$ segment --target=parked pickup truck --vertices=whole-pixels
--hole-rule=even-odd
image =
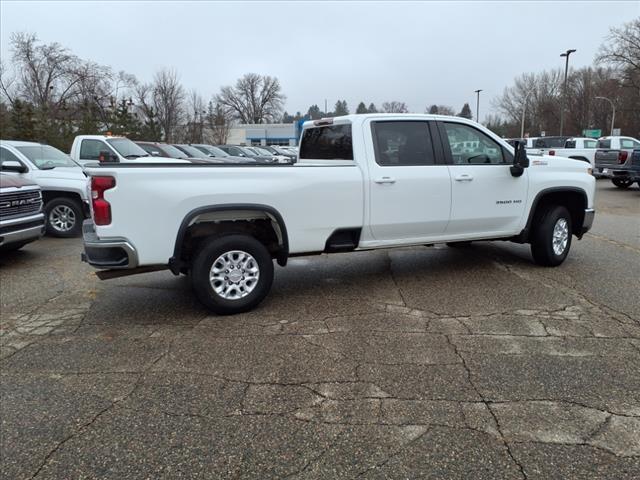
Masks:
[[[166,157],[153,157],[139,146],[128,138],[108,135],[80,135],[75,137],[71,148],[70,157],[76,162],[84,168],[89,164],[98,162],[111,163],[152,163],[156,164],[163,163],[192,163],[187,160],[178,159]]]
[[[44,206],[47,233],[54,236],[63,237],[72,237],[81,235],[83,220],[89,216],[88,180],[79,165],[71,160],[69,156],[51,146],[33,142],[11,141],[0,141],[0,161],[2,165],[1,170],[6,173],[5,167],[11,167],[11,171],[7,174],[17,176],[36,183],[41,187]]]
[[[44,232],[44,216],[42,212],[42,197],[40,187],[32,181],[27,180],[0,172],[0,252],[4,252],[18,250],[28,243],[32,242],[40,238]],[[20,167],[7,162],[6,171]]]
[[[483,126],[460,117],[408,114],[365,114],[305,122],[296,164],[248,165],[173,165],[103,164],[86,168],[91,180],[93,221],[84,222],[84,260],[100,270],[101,278],[168,268],[175,274],[188,273],[198,299],[215,313],[228,314],[252,309],[268,294],[274,275],[273,258],[283,267],[291,256],[441,243],[456,244],[478,240],[506,240],[530,244],[535,263],[547,266],[560,265],[568,255],[573,235],[579,238],[590,229],[594,216],[595,180],[585,162],[562,158],[538,157],[530,161],[522,144],[514,148]]]
[[[545,153],[550,156],[556,156],[581,160],[587,162],[591,165],[592,169],[595,168],[595,157],[597,140],[592,138],[586,138],[576,137],[565,140],[563,148],[551,148]]]
[[[603,176],[611,178],[614,185],[620,188],[627,188],[633,184],[635,178],[630,173],[632,169],[632,154],[634,149],[640,149],[640,140],[630,137],[611,136],[613,137],[603,137],[598,140],[597,150],[595,156],[595,172]]]

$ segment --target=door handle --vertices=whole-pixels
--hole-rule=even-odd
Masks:
[[[455,177],[455,180],[459,182],[469,182],[473,180],[473,177],[470,175],[466,174],[462,174]]]
[[[386,177],[379,178],[374,180],[375,183],[380,184],[393,184],[397,181],[394,178],[385,176]]]

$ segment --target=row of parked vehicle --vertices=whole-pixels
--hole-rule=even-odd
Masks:
[[[297,155],[297,147],[273,146],[253,146],[190,144],[171,144],[151,142],[135,142],[124,137],[101,135],[82,135],[75,138],[69,155],[51,146],[33,142],[11,141],[0,140],[0,162],[2,174],[0,178],[0,250],[15,250],[47,233],[59,237],[71,237],[80,235],[83,221],[90,216],[89,195],[84,167],[97,162],[192,163],[265,164],[294,163]]]
[[[527,154],[537,156],[546,155],[570,158],[589,162],[592,166],[593,174],[597,177],[603,177],[610,178],[615,186],[622,188],[628,188],[636,181],[640,187],[640,141],[632,137],[622,136],[608,136],[597,139],[580,137],[558,136],[518,138],[506,140],[513,145],[517,141],[524,143],[527,150]]]

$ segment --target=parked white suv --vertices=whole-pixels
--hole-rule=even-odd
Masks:
[[[77,236],[81,233],[83,220],[89,216],[88,180],[81,167],[77,164],[67,155],[54,147],[33,142],[13,141],[2,141],[0,143],[0,161],[4,164],[5,162],[18,163],[24,167],[20,169],[12,168],[10,172],[2,168],[3,173],[15,176],[36,183],[41,187],[46,223],[46,230],[48,234],[60,237],[68,237]]]
[[[283,267],[291,256],[441,243],[456,244],[478,240],[504,240],[530,244],[534,261],[543,266],[558,266],[567,258],[573,236],[579,238],[591,228],[594,215],[595,179],[587,162],[545,156],[528,159],[523,144],[514,148],[484,126],[459,117],[410,114],[365,114],[305,122],[297,164],[156,166],[107,164],[86,168],[91,178],[93,222],[87,221],[84,228],[85,260],[98,269],[137,273],[167,268],[176,274],[188,272],[199,300],[216,313],[235,313],[253,308],[268,294],[274,275],[273,258]],[[100,275],[113,276],[120,272],[108,272]]]

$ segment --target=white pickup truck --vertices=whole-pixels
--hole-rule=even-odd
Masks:
[[[563,148],[551,148],[546,151],[546,155],[570,158],[587,162],[591,165],[592,169],[595,168],[595,157],[597,144],[597,140],[592,138],[575,137],[565,140]]]
[[[297,162],[292,165],[219,164],[201,165],[103,164],[86,168],[91,180],[93,221],[84,222],[84,260],[102,271],[97,274],[102,278],[169,268],[174,274],[189,273],[197,298],[215,313],[228,314],[252,309],[268,294],[274,275],[273,258],[283,267],[291,256],[440,243],[455,244],[477,240],[506,240],[530,244],[534,260],[540,265],[557,266],[567,257],[573,235],[579,238],[590,229],[594,216],[595,180],[585,162],[561,158],[539,157],[529,160],[522,144],[513,148],[485,127],[460,117],[408,114],[365,114],[305,122]]]
[[[106,135],[79,135],[74,138],[70,153],[70,157],[83,168],[90,164],[98,162],[103,163],[152,163],[156,164],[163,163],[192,163],[186,160],[182,160],[166,157],[160,157],[152,156],[131,140],[125,137]]]

